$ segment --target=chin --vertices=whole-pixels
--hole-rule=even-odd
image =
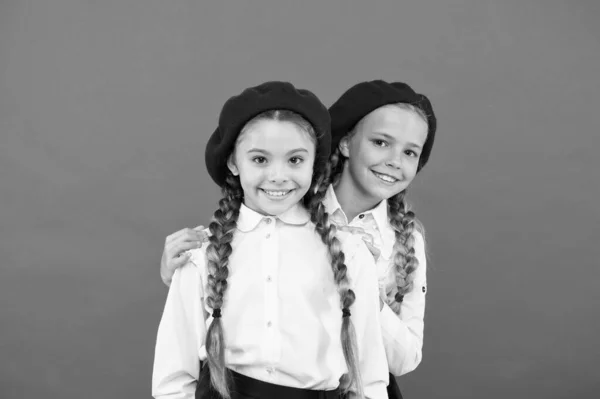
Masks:
[[[379,202],[390,198],[395,195],[400,191],[391,187],[387,189],[386,188],[378,187],[373,187],[372,189],[368,191],[373,199],[376,199],[378,203]]]

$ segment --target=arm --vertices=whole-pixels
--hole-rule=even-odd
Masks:
[[[418,260],[419,264],[415,272],[415,277],[413,281],[413,289],[405,295],[401,307],[400,315],[396,314],[388,305],[384,303],[381,313],[381,325],[390,373],[396,376],[400,376],[412,371],[420,364],[422,357],[423,335],[426,292],[426,262],[423,236],[419,233],[415,233],[415,255]]]
[[[199,352],[204,344],[206,330],[202,305],[203,287],[199,268],[190,262],[181,268],[176,270],[170,287],[158,332],[156,343],[152,383],[152,395],[156,398],[183,399],[193,399],[199,374]]]
[[[351,308],[352,318],[356,333],[359,364],[364,389],[365,397],[371,399],[387,398],[388,373],[386,356],[381,331],[379,306],[378,281],[376,273],[376,268],[372,255],[360,238],[351,236],[348,240],[353,247],[346,252],[346,264],[350,273],[350,283],[356,296],[356,300]],[[352,392],[349,398],[356,397]]]

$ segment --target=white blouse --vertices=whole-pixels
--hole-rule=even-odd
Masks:
[[[327,249],[316,232],[304,207],[297,206],[277,217],[261,215],[242,205],[229,259],[229,274],[222,312],[226,349],[225,357],[227,366],[238,373],[274,384],[307,389],[332,390],[338,387],[340,377],[347,371],[340,340],[342,317],[339,295],[333,277]],[[212,320],[212,310],[204,302],[207,267],[205,254],[208,242],[192,252],[191,262],[175,272],[168,294],[157,337],[153,375],[153,395],[157,398],[193,398],[199,373],[199,360],[206,360],[205,339],[207,330]],[[350,310],[357,337],[358,351],[365,394],[368,398],[387,398],[388,370],[381,332],[377,278],[372,255],[359,237],[342,232],[338,234],[344,252],[350,281],[357,298]]]
[[[426,260],[423,236],[418,232],[414,232],[414,247],[418,265],[413,282],[413,289],[405,295],[401,307],[400,315],[395,314],[388,305],[384,304],[380,317],[384,342],[390,373],[399,376],[414,370],[421,363],[422,356],[426,287]],[[327,191],[324,204],[331,217],[331,221],[339,226],[350,226],[360,228],[373,237],[374,246],[382,252],[376,262],[380,291],[394,278],[393,257],[393,248],[395,241],[395,233],[388,220],[387,201],[383,201],[374,208],[357,216],[349,222],[338,201],[332,186]]]

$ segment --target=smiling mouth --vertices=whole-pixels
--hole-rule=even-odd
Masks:
[[[264,193],[270,198],[277,199],[281,199],[287,197],[293,190],[294,189],[288,190],[273,190],[259,189]]]
[[[373,171],[372,172],[373,174],[381,180],[386,183],[391,184],[395,183],[400,180],[396,178],[389,175],[383,174]]]

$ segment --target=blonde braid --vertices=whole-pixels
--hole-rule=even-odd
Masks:
[[[311,216],[311,220],[315,225],[315,229],[328,248],[335,282],[340,296],[340,303],[343,317],[340,336],[344,355],[348,370],[348,374],[343,377],[341,388],[347,393],[353,384],[359,398],[364,398],[362,382],[360,373],[355,330],[351,319],[349,310],[356,298],[350,284],[345,263],[345,257],[340,242],[336,236],[336,225],[329,223],[329,217],[322,202],[329,184],[328,178],[331,164],[327,163],[323,174],[315,179],[313,186],[304,199],[305,204],[309,210]]]
[[[213,309],[213,319],[208,329],[206,340],[206,346],[208,365],[210,371],[211,383],[216,390],[226,399],[230,398],[228,383],[229,377],[225,362],[225,348],[223,324],[221,320],[221,309],[223,305],[223,300],[227,287],[229,257],[232,252],[231,244],[236,227],[243,198],[243,192],[238,178],[229,173],[222,190],[224,197],[219,202],[219,209],[215,211],[212,222],[208,225],[212,235],[209,239],[210,243],[207,248],[206,253],[208,264],[207,295],[206,302],[209,307]]]
[[[393,257],[395,277],[395,286],[386,289],[386,296],[385,300],[395,313],[400,314],[401,303],[405,295],[413,289],[414,272],[418,266],[418,260],[415,255],[414,244],[414,233],[420,226],[420,222],[416,218],[414,212],[407,210],[407,205],[405,200],[406,194],[406,189],[403,192],[399,193],[388,199],[388,209],[389,221],[395,232],[395,241],[393,249]]]

